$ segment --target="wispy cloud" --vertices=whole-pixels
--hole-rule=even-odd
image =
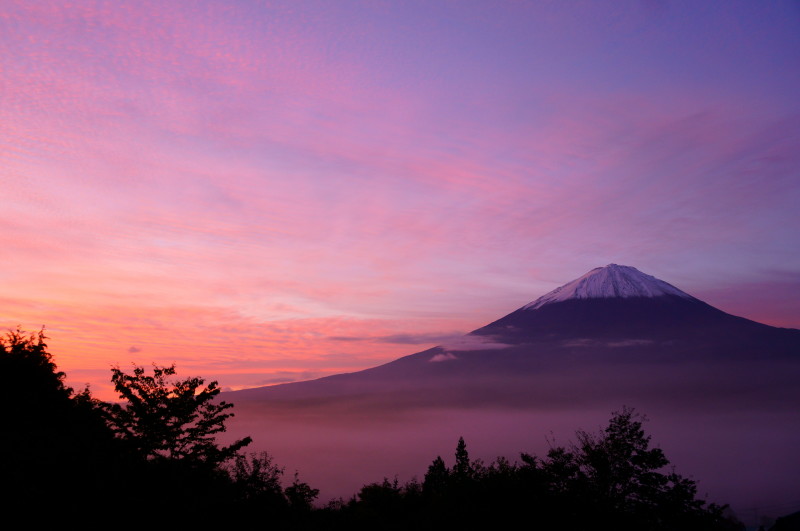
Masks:
[[[465,335],[455,338],[453,338],[443,344],[442,348],[449,352],[458,351],[492,350],[508,348],[513,345],[507,344],[497,341],[491,336],[476,335]]]
[[[454,342],[464,335],[463,333],[449,333],[445,334],[437,333],[399,333],[390,335],[380,336],[353,337],[343,336],[333,336],[328,339],[336,341],[354,342],[363,341],[378,343],[385,343],[405,345],[438,344],[449,342]]]

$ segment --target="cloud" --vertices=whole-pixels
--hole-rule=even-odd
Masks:
[[[625,339],[614,341],[605,342],[586,338],[580,338],[562,342],[562,347],[609,347],[613,348],[643,346],[653,344],[655,341],[644,339]]]
[[[441,345],[445,351],[463,351],[504,349],[513,346],[508,344],[495,341],[491,336],[482,336],[469,334],[452,339]]]
[[[639,339],[627,339],[614,342],[608,342],[606,346],[613,347],[625,347],[640,346],[649,345],[655,342],[651,340]]]
[[[458,333],[441,334],[443,333],[402,333],[369,337],[347,336],[335,336],[327,338],[334,341],[355,342],[367,342],[404,345],[419,345],[432,344],[437,345],[446,351],[465,351],[507,348],[511,345],[495,341],[492,337]]]
[[[141,349],[135,346],[132,346],[127,349],[128,354],[129,353],[136,353],[141,352]]]
[[[575,339],[566,341],[561,344],[565,347],[589,347],[596,346],[597,342],[590,339],[583,338]]]
[[[433,344],[438,344],[456,341],[464,335],[463,333],[450,333],[444,334],[443,333],[401,333],[379,336],[332,336],[327,339],[336,341],[353,342],[367,341],[377,343],[397,344],[406,345]]]
[[[439,362],[455,360],[458,359],[451,352],[447,352],[445,353],[439,353],[433,356],[428,362]]]
[[[256,384],[258,386],[264,386],[310,380],[320,376],[319,371],[276,371],[272,373],[270,377],[259,380]]]

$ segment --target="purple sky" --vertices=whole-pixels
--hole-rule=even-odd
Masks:
[[[179,375],[198,374],[235,388],[314,377],[376,365],[485,324],[596,267],[613,262],[638,267],[728,312],[780,326],[800,327],[800,8],[796,2],[327,2],[42,2],[6,0],[0,9],[0,216],[2,326],[36,330],[45,323],[56,360],[76,386],[88,381],[102,397],[108,390],[111,363],[178,363]]]

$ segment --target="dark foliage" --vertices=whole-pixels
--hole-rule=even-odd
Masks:
[[[650,447],[650,437],[645,435],[641,418],[630,408],[613,414],[607,427],[601,433],[577,432],[576,442],[566,447],[553,447],[544,458],[521,454],[521,463],[512,463],[501,457],[487,467],[479,460],[470,460],[463,437],[457,443],[454,466],[448,469],[440,456],[430,466],[422,484],[413,481],[404,485],[386,480],[365,486],[354,500],[336,507],[338,528],[401,530],[406,529],[442,529],[517,528],[521,522],[534,529],[594,530],[600,528],[623,530],[709,530],[740,529],[738,525],[723,517],[721,507],[697,499],[695,482],[663,469],[669,464],[661,449]]]
[[[72,389],[64,385],[64,372],[59,372],[48,351],[44,331],[28,335],[18,329],[8,332],[0,341],[0,422],[3,428],[0,444],[0,491],[4,506],[11,510],[25,511],[47,499],[51,508],[70,514],[78,504],[104,500],[107,492],[104,488],[124,460],[111,432],[101,417],[97,401],[92,399],[88,389],[76,394]]]
[[[296,527],[307,521],[312,510],[312,504],[318,495],[319,491],[300,481],[296,472],[292,484],[287,487],[282,487],[283,468],[276,465],[268,452],[247,455],[238,454],[227,469],[232,486],[230,509],[229,513],[233,519],[241,523],[270,521],[274,527]]]
[[[281,485],[281,480],[284,470],[276,465],[269,454],[262,452],[261,454],[237,455],[228,471],[232,481],[235,493],[235,499],[245,505],[263,505],[274,507],[286,508],[288,504]]]
[[[800,511],[799,511],[777,519],[774,525],[768,531],[800,531]]]
[[[87,388],[78,394],[64,384],[65,373],[58,371],[46,346],[44,333],[27,335],[18,329],[0,339],[0,422],[4,428],[0,443],[0,500],[5,517],[23,517],[27,523],[62,522],[66,519],[106,526],[127,513],[133,522],[146,516],[147,521],[191,525],[223,522],[236,524],[267,523],[275,529],[304,527],[318,492],[295,476],[292,484],[284,489],[280,482],[283,473],[267,454],[245,456],[237,452],[251,441],[248,437],[227,446],[218,445],[214,436],[224,430],[232,405],[214,400],[220,391],[215,381],[204,387],[202,378],[168,381],[175,373],[175,367],[155,367],[152,377],[136,366],[130,376],[115,367],[112,379],[124,403],[109,404],[94,399]]]
[[[293,483],[285,489],[281,484],[283,469],[277,466],[267,453],[243,455],[240,450],[251,442],[250,436],[227,445],[218,445],[215,436],[225,430],[225,423],[232,415],[232,404],[215,399],[221,390],[214,380],[205,387],[203,378],[168,379],[176,373],[174,365],[167,367],[154,366],[152,376],[136,365],[130,375],[117,368],[112,368],[112,381],[123,402],[103,406],[105,418],[118,440],[141,461],[146,474],[134,477],[132,497],[157,513],[168,515],[178,510],[187,516],[180,521],[201,524],[221,522],[246,525],[256,522],[270,522],[272,527],[281,528],[295,527],[304,521],[318,492],[299,480],[296,475]]]
[[[252,441],[249,437],[239,440],[228,446],[220,447],[213,436],[225,430],[225,421],[233,414],[226,411],[234,406],[225,402],[214,402],[215,397],[221,392],[216,381],[203,388],[204,379],[195,377],[170,382],[166,377],[176,375],[175,366],[161,367],[153,365],[153,376],[147,375],[143,367],[134,367],[133,374],[126,374],[117,367],[112,369],[112,381],[124,404],[109,404],[106,409],[108,422],[114,433],[147,459],[163,459],[189,461],[198,466],[203,465],[213,468],[235,457],[237,452]]]

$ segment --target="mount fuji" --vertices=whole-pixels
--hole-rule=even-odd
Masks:
[[[800,404],[797,384],[786,375],[800,376],[800,330],[772,327],[723,312],[669,284],[629,266],[612,264],[594,269],[505,316],[454,341],[370,369],[312,380],[229,393],[232,399],[276,402],[305,407],[346,402],[352,407],[390,406],[395,408],[437,406],[479,407],[489,405],[524,407],[613,396],[633,403],[660,394],[664,400],[738,401],[747,396],[763,394],[766,386]]]

